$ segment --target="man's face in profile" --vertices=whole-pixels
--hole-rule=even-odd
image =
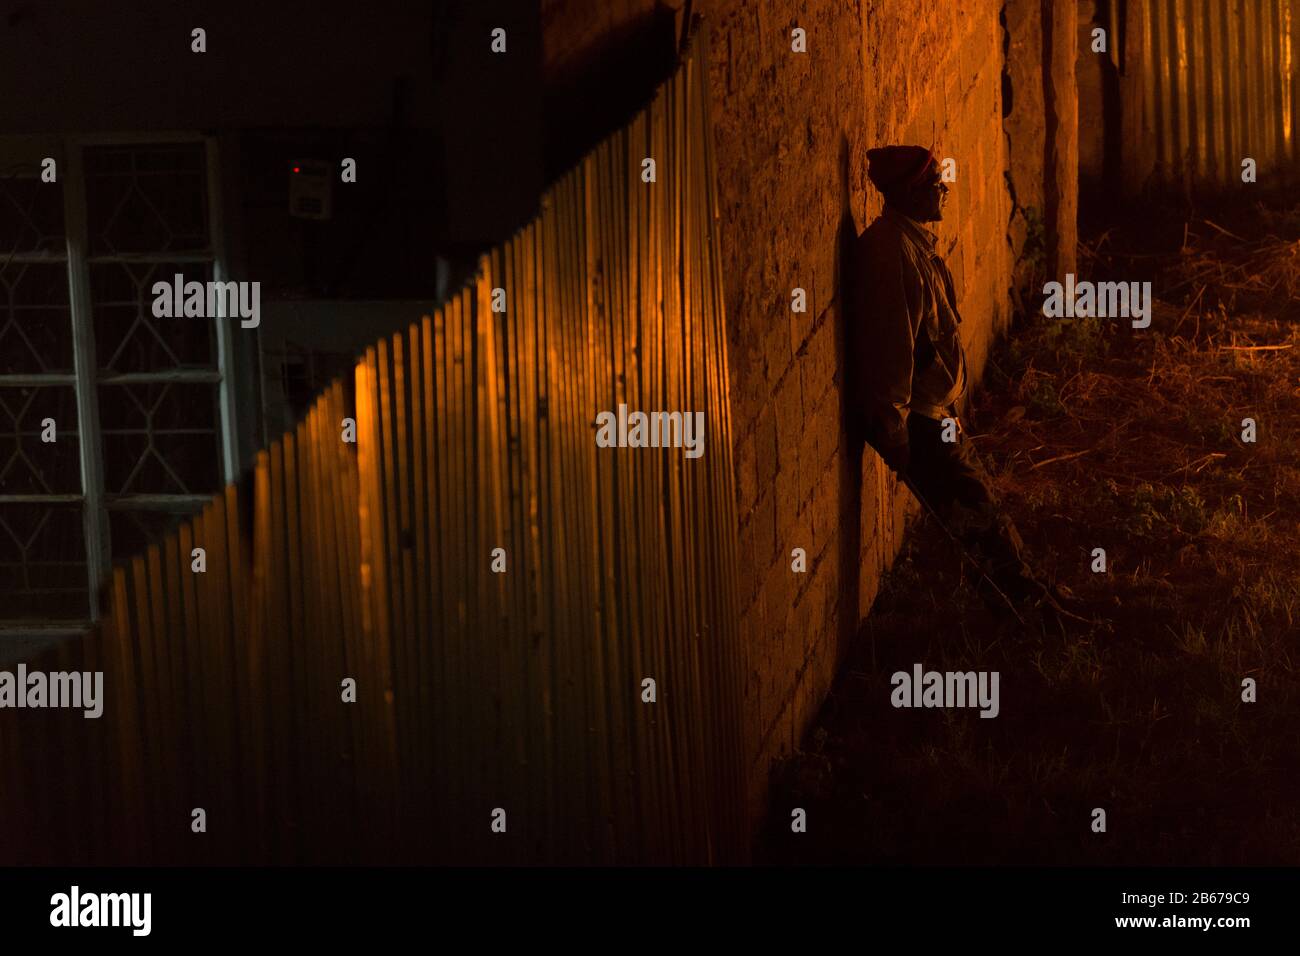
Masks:
[[[942,182],[938,166],[931,169],[927,174],[912,190],[912,199],[915,211],[914,218],[923,221],[940,221],[942,217],[942,210],[948,191],[947,185]]]
[[[938,165],[932,165],[921,179],[904,191],[887,194],[887,202],[912,219],[922,222],[933,222],[942,220],[942,208],[948,192],[948,186],[943,183]]]

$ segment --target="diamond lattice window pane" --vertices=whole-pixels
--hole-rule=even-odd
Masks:
[[[98,366],[104,372],[129,373],[181,368],[214,368],[216,364],[215,320],[204,317],[157,318],[153,314],[153,283],[160,281],[171,283],[178,272],[187,281],[207,282],[212,276],[211,263],[101,262],[90,264],[90,274]]]
[[[202,143],[163,145],[104,146],[88,149],[85,154],[89,238],[91,255],[143,254],[165,252],[200,252],[210,248],[204,145]]]
[[[81,486],[77,410],[75,389],[71,386],[50,386],[30,387],[0,386],[0,495],[40,495],[81,493]],[[53,442],[42,441],[44,419],[53,419]]]
[[[0,254],[0,374],[41,373],[71,373],[73,366],[72,328],[68,296],[67,267],[65,263],[6,262]]]
[[[56,620],[85,619],[89,612],[85,543],[81,504],[20,503],[0,505],[0,594],[4,595],[0,617],[7,620],[38,619]]]
[[[44,183],[36,175],[0,178],[0,262],[12,254],[45,252],[54,255],[66,255],[63,188],[61,182]]]
[[[221,488],[219,417],[215,389],[208,385],[157,382],[137,385],[99,386],[106,489],[111,494],[205,494]]]

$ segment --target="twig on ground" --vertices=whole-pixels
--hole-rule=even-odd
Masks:
[[[1202,221],[1224,235],[1238,240],[1244,242],[1249,241],[1242,237],[1219,226],[1215,223],[1207,219],[1203,219]]]
[[[1093,449],[1084,449],[1077,452],[1057,456],[1032,464],[1029,470],[1031,471],[1043,466],[1056,462],[1069,460],[1080,457],[1089,453]]]

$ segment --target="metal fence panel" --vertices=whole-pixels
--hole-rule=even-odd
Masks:
[[[3,861],[254,862],[670,863],[738,861],[746,854],[741,728],[741,659],[735,601],[736,537],[716,203],[704,63],[697,44],[649,106],[545,193],[540,216],[482,259],[475,279],[439,310],[364,351],[350,382],[334,381],[295,430],[258,454],[251,478],[228,487],[195,516],[114,571],[102,628],[63,652],[69,662],[103,667],[110,694],[101,720],[59,711],[0,711],[0,759],[18,784],[0,788],[0,816],[26,821],[0,845]],[[595,417],[622,404],[639,411],[704,412],[705,454],[686,459],[683,448],[598,448]],[[656,681],[657,702],[642,702],[642,679]],[[656,160],[656,181],[642,181],[644,158]],[[60,661],[50,653],[27,666],[52,670]],[[489,827],[498,807],[507,814],[504,834]],[[492,569],[495,548],[504,549],[505,573]],[[196,808],[206,813],[206,833],[192,827]],[[77,821],[96,820],[92,840]]]

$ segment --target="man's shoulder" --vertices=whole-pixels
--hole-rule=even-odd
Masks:
[[[898,262],[902,259],[910,258],[910,243],[907,236],[892,217],[882,214],[875,219],[856,239],[855,248],[859,257],[870,262]]]

